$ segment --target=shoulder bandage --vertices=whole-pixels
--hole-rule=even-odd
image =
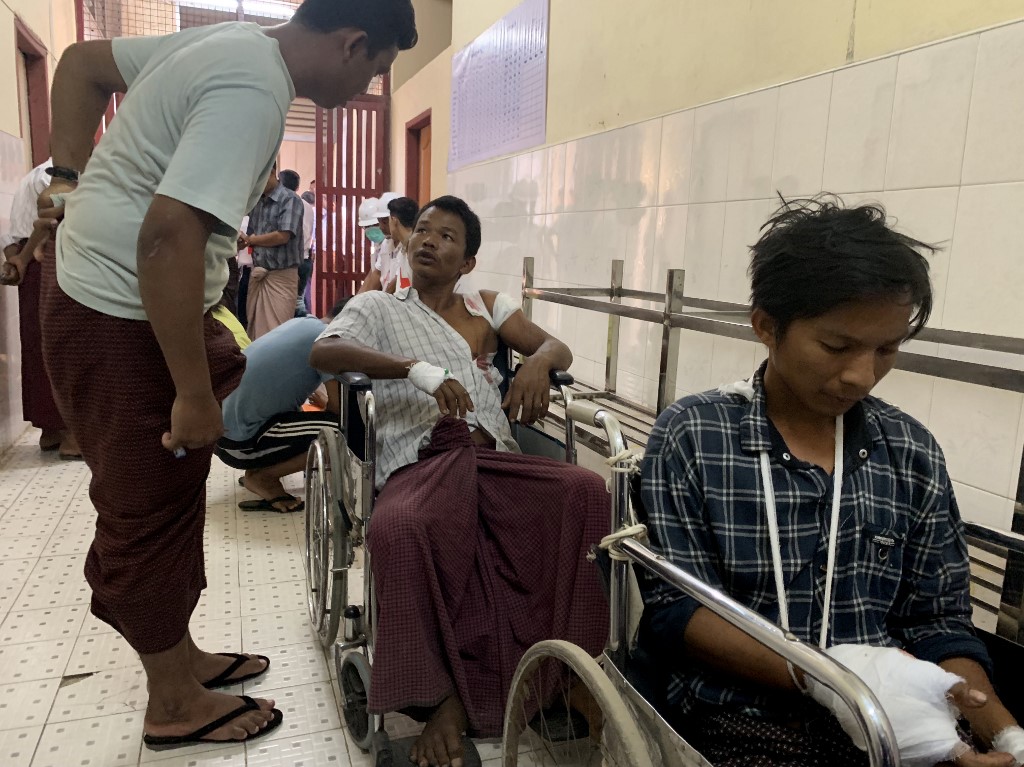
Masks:
[[[967,747],[959,738],[956,725],[958,711],[946,694],[951,688],[964,680],[932,663],[919,660],[898,649],[873,647],[864,645],[837,645],[828,649],[826,653],[858,676],[874,693],[891,724],[903,764],[907,767],[932,767],[938,763],[958,757]],[[860,749],[866,749],[866,743],[853,713],[837,694],[807,676],[810,697],[833,712],[846,732]]]
[[[455,377],[448,370],[423,361],[414,364],[408,371],[408,379],[416,388],[432,396],[444,382]]]

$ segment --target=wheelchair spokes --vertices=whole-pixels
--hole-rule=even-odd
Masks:
[[[503,766],[573,767],[637,767],[650,763],[646,748],[632,716],[595,660],[579,648],[566,642],[550,641],[533,646],[524,656],[515,675],[507,707],[503,745]]]

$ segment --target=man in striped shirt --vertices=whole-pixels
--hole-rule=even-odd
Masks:
[[[372,378],[377,416],[377,496],[367,537],[378,612],[368,707],[375,713],[400,710],[428,723],[409,756],[417,765],[463,765],[462,732],[485,737],[500,737],[512,675],[525,650],[543,639],[565,639],[596,655],[602,648],[608,625],[607,606],[596,570],[587,560],[587,551],[609,531],[610,499],[600,476],[576,466],[519,453],[506,415],[530,424],[547,411],[551,370],[569,368],[573,357],[565,345],[528,320],[511,297],[496,292],[455,293],[459,279],[474,269],[481,239],[480,220],[461,199],[444,196],[423,207],[408,244],[413,286],[395,292],[371,291],[355,296],[314,347],[312,364],[333,374],[360,371]],[[500,341],[526,356],[503,401],[499,391],[500,377],[491,363]]]

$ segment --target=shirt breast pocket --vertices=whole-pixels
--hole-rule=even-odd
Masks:
[[[862,529],[860,545],[860,565],[866,589],[864,596],[876,605],[887,607],[892,604],[899,589],[902,577],[905,538],[902,532],[876,524],[866,523]]]

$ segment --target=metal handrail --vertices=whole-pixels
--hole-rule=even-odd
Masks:
[[[924,328],[914,339],[918,341],[965,348],[991,351],[1024,356],[1024,338],[936,328]],[[575,297],[619,299],[630,299],[665,305],[665,295],[653,292],[620,288],[616,289],[588,287],[583,288],[560,287],[543,289],[529,288],[523,291],[524,296],[553,303],[564,303],[571,306],[580,305],[561,301],[560,297]],[[687,307],[713,312],[740,315],[747,319],[751,310],[750,305],[686,296],[683,301]],[[651,313],[645,317],[631,315],[619,315],[660,323],[664,313],[657,310],[643,310]],[[608,314],[617,314],[601,301],[582,307]]]
[[[997,529],[977,523],[967,522],[965,526],[967,536],[971,538],[1001,547],[1011,551],[1024,554],[1024,535]]]
[[[747,608],[654,553],[636,540],[627,538],[614,545],[632,560],[696,600],[702,605],[791,663],[816,681],[832,690],[850,707],[865,738],[870,764],[874,767],[898,767],[901,763],[892,728],[876,697],[861,679],[813,645],[802,642],[792,634],[783,630],[757,613]]]

